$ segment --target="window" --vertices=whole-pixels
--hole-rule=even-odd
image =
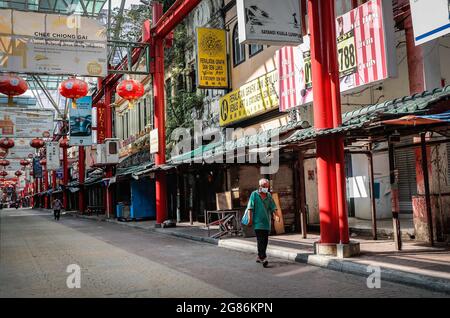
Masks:
[[[249,56],[251,57],[257,54],[263,50],[263,45],[254,44],[250,44],[252,45],[249,45]]]
[[[149,124],[147,114],[147,97],[148,96],[144,97],[143,102],[143,112],[144,124],[144,128]]]
[[[233,30],[233,58],[234,66],[236,66],[245,61],[245,45],[243,45],[239,44],[238,25],[236,24]]]

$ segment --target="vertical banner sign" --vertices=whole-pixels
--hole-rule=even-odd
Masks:
[[[92,145],[92,96],[87,96],[77,100],[77,108],[70,108],[70,135],[69,146],[87,146]]]
[[[241,44],[257,44],[280,45],[299,45],[302,41],[302,35],[300,0],[285,0],[281,1],[267,0],[237,0],[236,4],[239,30],[239,40]]]
[[[416,46],[427,42],[450,33],[450,0],[410,0],[410,5]]]
[[[154,129],[150,131],[150,152],[151,154],[155,154],[158,153],[159,144],[158,133],[158,129]]]
[[[47,166],[47,170],[55,170],[59,169],[60,165],[60,158],[59,143],[57,142],[49,142],[47,143],[46,144],[46,154]]]
[[[397,68],[394,39],[394,33],[392,1],[372,0],[343,15],[336,19],[337,47],[341,93],[349,93],[367,85],[371,85],[397,75]],[[310,41],[309,36],[305,36],[302,44],[294,48],[290,47],[284,47],[277,51],[276,61],[279,74],[280,111],[288,111],[293,108],[313,102],[313,94],[311,73]]]
[[[227,58],[226,31],[222,29],[201,28],[197,28],[197,35],[196,39],[197,45],[197,61],[198,67],[197,86],[200,88],[228,88],[228,73]]]
[[[106,105],[103,103],[97,103],[96,106],[97,111],[96,115],[97,119],[97,144],[101,144],[104,143],[106,136],[106,124],[105,119]]]
[[[35,179],[38,178],[42,178],[42,167],[40,163],[40,159],[35,157],[33,159],[33,176]]]

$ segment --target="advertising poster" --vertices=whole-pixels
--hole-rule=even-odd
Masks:
[[[274,0],[237,0],[236,4],[237,8],[238,23],[239,29],[239,40],[241,44],[249,44],[286,45],[298,45],[302,43],[300,1],[296,0],[272,1]]]
[[[69,146],[87,146],[92,145],[92,96],[87,96],[77,100],[77,108],[70,108],[70,133]]]
[[[43,171],[42,167],[40,163],[40,159],[35,157],[34,159],[33,157],[33,176],[35,179],[38,178],[42,178],[43,176]]]
[[[10,159],[26,159],[33,155],[35,153],[35,149],[30,146],[30,141],[31,143],[32,138],[14,138],[15,146],[9,150],[7,157],[8,161]]]
[[[266,112],[278,108],[279,103],[277,87],[278,88],[278,71],[273,71],[269,73],[245,84],[238,89],[226,95],[220,99],[220,126],[228,125]]]
[[[0,71],[7,72],[25,73],[56,74],[60,75],[75,74],[82,76],[107,76],[107,55],[106,28],[94,19],[77,15],[70,16],[33,12],[26,12],[0,8]]]
[[[340,76],[340,88],[342,93],[353,91],[366,85],[371,85],[397,75],[397,69],[395,47],[393,39],[394,31],[392,12],[392,4],[388,1],[372,0],[341,16],[336,19],[337,50]],[[310,40],[307,35],[302,44],[294,48],[284,47],[277,51],[276,61],[279,72],[280,111],[288,111],[293,108],[313,102],[312,77],[310,50]]]
[[[222,29],[201,28],[197,28],[197,45],[198,81],[197,86],[200,88],[228,88],[228,75],[227,56],[226,35],[226,31]]]
[[[51,110],[42,110],[0,106],[0,136],[19,138],[47,138],[52,134],[54,126],[53,118],[55,113]]]
[[[57,170],[60,166],[60,151],[59,142],[47,142],[46,145],[46,154],[47,166],[47,170]]]

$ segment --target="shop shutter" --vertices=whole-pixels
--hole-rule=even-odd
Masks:
[[[294,190],[294,180],[293,178],[294,172],[291,164],[281,164],[277,173],[271,176],[272,182],[272,191],[279,194],[280,202],[284,220],[285,227],[292,226],[295,222],[295,216],[296,208]]]
[[[405,148],[401,149],[396,149],[395,154],[396,166],[399,172],[399,190],[400,212],[403,213],[412,213],[412,196],[417,194],[416,174],[415,153],[414,148]],[[413,142],[412,137],[403,140],[399,145],[407,144],[411,144]]]
[[[447,172],[448,184],[450,184],[450,142],[449,142],[445,145],[447,145]]]

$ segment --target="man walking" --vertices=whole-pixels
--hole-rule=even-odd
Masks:
[[[271,226],[271,219],[277,209],[276,205],[269,191],[270,182],[266,179],[261,179],[259,182],[259,186],[258,190],[253,191],[250,197],[247,208],[249,212],[250,219],[250,223],[254,228],[257,240],[258,252],[257,262],[262,263],[264,267],[268,267],[268,262],[266,253]]]
[[[57,198],[54,198],[56,199],[52,202],[52,206],[54,211],[54,219],[58,221],[59,221],[60,217],[60,214],[62,206],[62,202]]]

